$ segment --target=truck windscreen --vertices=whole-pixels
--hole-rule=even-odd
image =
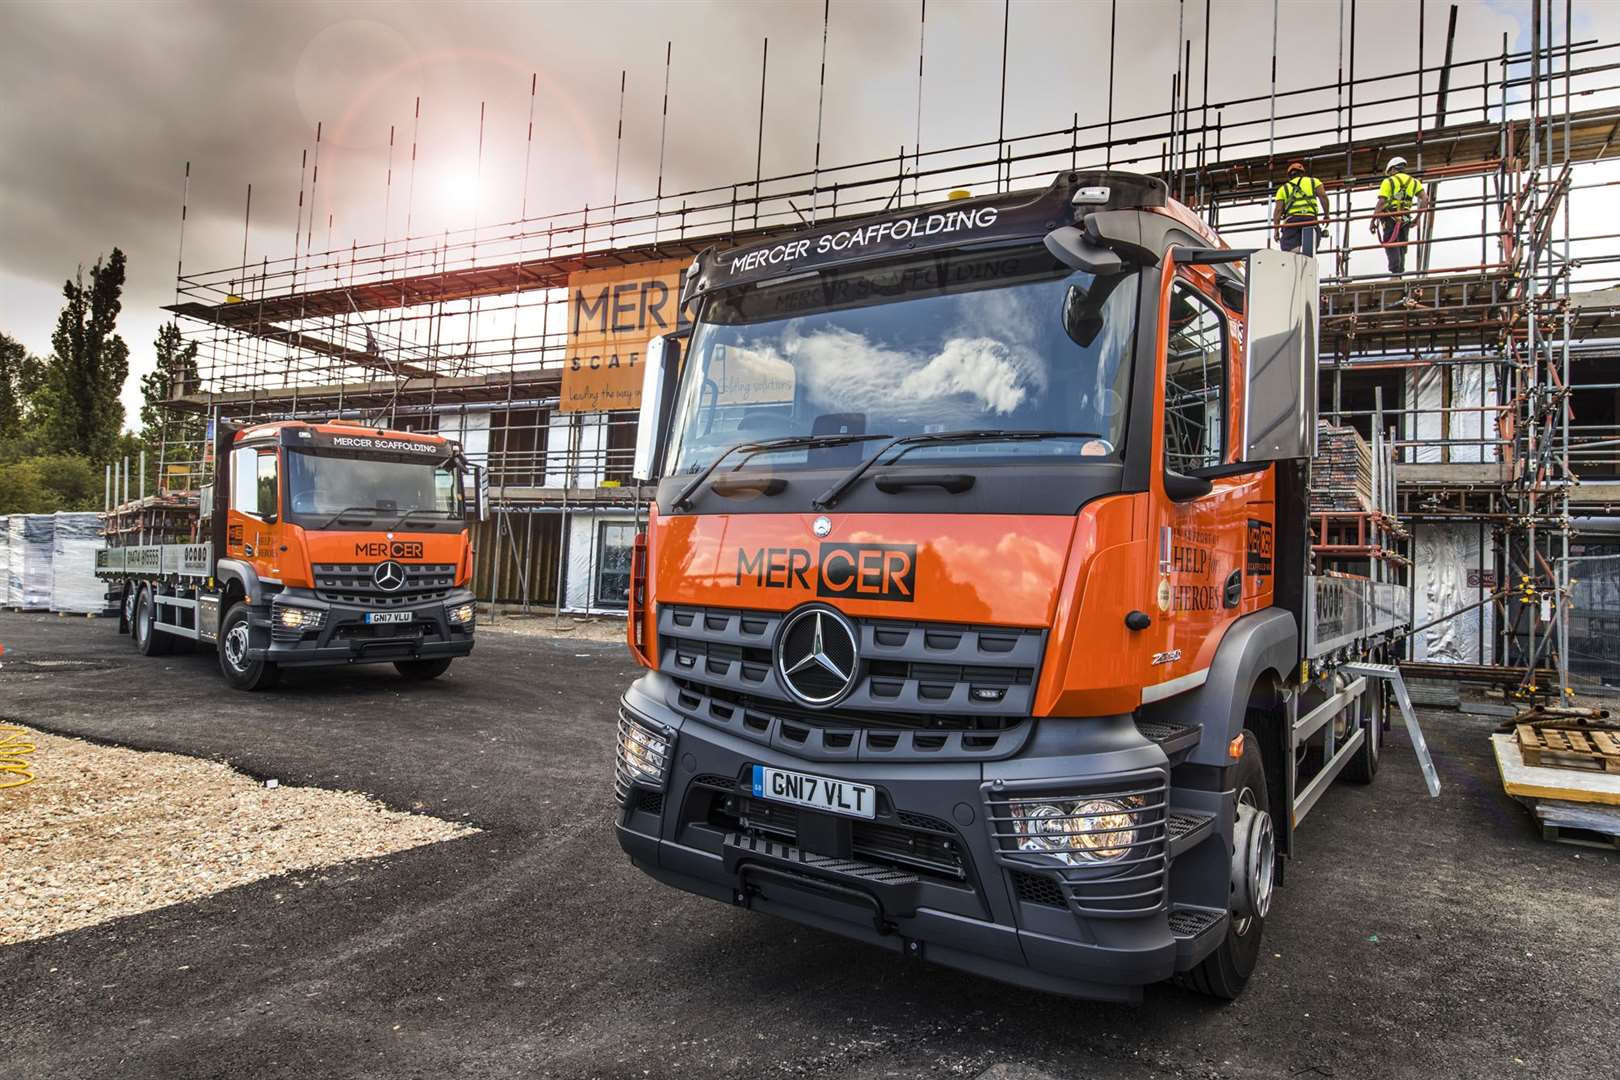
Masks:
[[[358,521],[399,520],[408,515],[412,528],[433,521],[459,521],[462,515],[459,474],[447,464],[335,453],[292,450],[287,455],[286,507],[299,523],[318,528],[330,527],[320,519],[343,518],[342,525],[351,525]]]
[[[694,330],[678,396],[668,473],[694,474],[736,444],[812,435],[902,435],[973,430],[1095,433],[1091,436],[1007,442],[968,442],[916,447],[906,459],[986,459],[1025,455],[1114,458],[1122,441],[1140,284],[1137,272],[1101,277],[1063,267],[1042,248],[952,253],[879,266],[826,270],[719,293],[706,303]],[[750,460],[773,469],[817,467],[824,452],[812,446],[769,451]]]

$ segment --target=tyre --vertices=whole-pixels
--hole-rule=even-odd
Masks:
[[[1220,945],[1194,968],[1176,977],[1179,985],[1216,998],[1232,1001],[1241,994],[1260,957],[1265,920],[1270,906],[1275,878],[1276,853],[1266,774],[1257,737],[1253,731],[1246,729],[1242,754],[1234,771],[1235,799],[1228,932]]]
[[[166,655],[172,651],[173,636],[156,628],[157,607],[151,586],[141,586],[134,602],[133,635],[137,649],[142,655],[151,656]]]
[[[248,654],[251,637],[248,606],[244,603],[238,602],[231,607],[221,624],[218,645],[219,664],[222,673],[231,686],[237,689],[251,691],[272,688],[280,679],[280,668],[273,662],[249,659]]]
[[[394,665],[401,676],[413,681],[425,681],[434,679],[443,674],[451,665],[451,657],[434,659],[403,661],[396,661]]]
[[[138,592],[137,588],[131,584],[126,584],[120,600],[119,609],[119,633],[133,634],[135,609]]]
[[[1385,714],[1387,706],[1385,686],[1383,680],[1375,680],[1362,700],[1370,712],[1363,730],[1364,736],[1362,745],[1346,765],[1340,776],[1353,783],[1370,784],[1375,779],[1378,768]]]

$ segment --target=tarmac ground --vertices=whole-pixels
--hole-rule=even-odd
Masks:
[[[1266,928],[1263,962],[1240,1001],[1225,1006],[1169,986],[1152,987],[1139,1007],[1091,1004],[1009,988],[665,888],[630,867],[611,834],[615,697],[636,672],[621,644],[490,632],[438,682],[407,685],[389,666],[291,673],[276,691],[248,695],[224,687],[212,651],[143,659],[111,620],[0,613],[0,714],[58,734],[224,760],[255,778],[367,792],[391,806],[477,825],[479,834],[364,862],[262,880],[200,899],[0,949],[0,1057],[16,1077],[83,1077],[893,1077],[1596,1077],[1615,1068],[1620,855],[1541,841],[1524,809],[1503,794],[1486,737],[1493,720],[1437,710],[1423,715],[1445,789],[1429,800],[1402,730],[1392,733],[1374,786],[1336,785],[1301,827],[1298,850]]]

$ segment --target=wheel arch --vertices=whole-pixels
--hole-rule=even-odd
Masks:
[[[1275,712],[1283,703],[1282,692],[1298,658],[1298,628],[1293,614],[1281,608],[1271,608],[1238,618],[1225,633],[1201,686],[1142,708],[1143,719],[1201,728],[1201,740],[1188,759],[1190,763],[1221,767],[1229,766],[1228,745],[1244,729],[1250,708],[1259,706]]]
[[[222,617],[238,599],[246,599],[252,604],[251,597],[262,596],[257,573],[251,565],[243,561],[227,559],[218,561],[215,574],[219,584],[221,596],[220,613]]]

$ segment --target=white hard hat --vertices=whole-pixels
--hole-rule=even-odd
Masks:
[[[1407,163],[1406,158],[1397,156],[1390,159],[1385,168],[1386,175],[1393,173],[1406,167]]]

